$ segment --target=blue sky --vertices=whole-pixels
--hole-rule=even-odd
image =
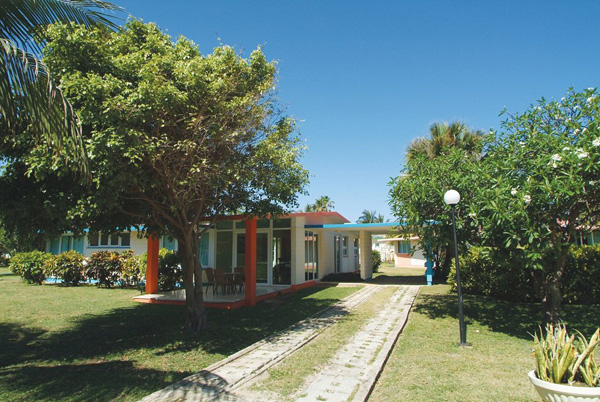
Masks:
[[[175,38],[181,35],[193,40],[205,54],[220,44],[228,44],[242,50],[245,57],[260,44],[269,60],[278,60],[279,76],[278,96],[290,115],[300,120],[300,132],[308,148],[302,164],[311,172],[310,195],[299,198],[302,207],[322,195],[328,195],[335,203],[336,210],[354,222],[364,209],[376,210],[391,219],[388,203],[388,181],[402,169],[406,147],[413,138],[426,135],[433,122],[460,120],[477,129],[501,128],[499,114],[505,107],[512,112],[523,111],[540,97],[559,98],[572,86],[576,89],[598,86],[600,70],[600,2],[596,1],[336,1],[256,1],[113,0],[136,18],[155,23]]]

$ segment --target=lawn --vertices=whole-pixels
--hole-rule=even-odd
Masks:
[[[422,287],[409,317],[409,321],[398,341],[369,401],[377,402],[406,400],[421,401],[524,401],[539,400],[526,375],[534,367],[530,350],[532,335],[541,319],[540,305],[502,302],[491,298],[472,296],[465,296],[465,315],[467,323],[467,340],[472,344],[472,348],[460,348],[456,345],[459,340],[456,294],[449,293],[448,285],[436,285],[432,287]],[[600,306],[564,306],[562,317],[569,328],[580,329],[588,338],[599,324]]]
[[[199,336],[193,336],[182,330],[185,314],[184,307],[178,306],[137,304],[130,301],[139,291],[122,289],[99,289],[93,286],[67,287],[56,285],[33,286],[22,283],[20,279],[0,269],[0,301],[2,308],[0,315],[0,401],[30,400],[84,400],[89,401],[136,400],[209,365],[312,314],[354,292],[358,288],[311,288],[267,302],[260,303],[257,307],[232,310],[209,310],[209,328]]]

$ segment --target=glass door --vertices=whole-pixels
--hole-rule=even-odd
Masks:
[[[256,279],[257,283],[270,283],[269,272],[269,240],[268,242],[269,234],[267,233],[257,233],[257,257],[256,268],[257,266]]]

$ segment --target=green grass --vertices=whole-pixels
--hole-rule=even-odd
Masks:
[[[379,268],[378,272],[373,274],[373,279],[372,283],[379,284],[415,285],[426,285],[425,268],[417,267],[400,267],[396,268],[393,263],[387,263],[383,262]]]
[[[22,283],[20,279],[0,269],[0,401],[41,400],[84,400],[88,401],[135,400],[164,387],[310,315],[354,292],[358,288],[312,288],[278,298],[275,302],[264,302],[255,307],[230,310],[208,310],[209,327],[200,336],[193,336],[182,330],[186,310],[181,306],[135,304],[130,298],[140,293],[135,290],[115,289],[98,289],[94,286],[66,287],[58,285],[33,286]]]
[[[523,401],[540,400],[527,378],[527,372],[533,369],[534,364],[530,349],[532,342],[531,335],[541,320],[541,309],[539,304],[526,304],[510,303],[479,296],[465,296],[465,314],[467,325],[467,341],[473,345],[472,349],[458,347],[459,336],[456,295],[449,293],[449,287],[443,284],[431,287],[423,287],[409,317],[409,321],[398,342],[370,399],[375,402],[404,400],[453,401]],[[564,306],[562,316],[569,328],[578,329],[589,337],[598,324],[600,306],[591,306]]]
[[[267,378],[253,385],[252,389],[277,394],[276,400],[288,400],[305,382],[309,376],[315,373],[335,355],[368,321],[376,315],[383,304],[388,301],[397,288],[385,288],[344,317],[338,322],[326,330],[311,342],[271,369],[267,370]]]

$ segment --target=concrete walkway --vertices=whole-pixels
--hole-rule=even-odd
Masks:
[[[217,363],[162,390],[156,392],[142,399],[143,402],[170,401],[247,401],[253,399],[240,388],[309,342],[352,310],[381,290],[383,286],[367,285],[365,287],[330,307],[308,318],[273,336],[258,342]],[[310,387],[304,394],[302,401],[330,401],[365,400],[377,378],[393,345],[405,322],[411,305],[419,287],[407,287],[401,286],[396,292],[377,317],[371,320],[351,341],[348,346],[339,352],[330,364],[321,371],[310,383]]]

